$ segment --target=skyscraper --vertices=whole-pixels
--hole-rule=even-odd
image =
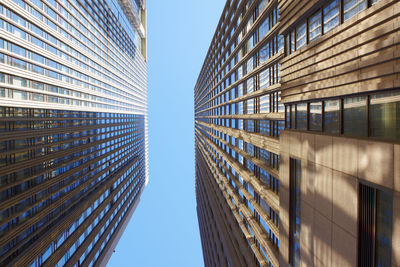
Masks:
[[[400,264],[400,208],[400,97],[399,61],[400,41],[399,28],[400,2],[392,0],[337,0],[317,1],[284,0],[278,1],[255,0],[251,1],[227,1],[206,57],[194,90],[195,111],[196,173],[197,208],[205,266],[396,266]]]
[[[145,1],[111,0],[98,1],[80,0],[5,0],[0,2],[0,265],[29,266],[105,266],[140,200],[140,196],[148,180],[147,159],[147,82],[146,59],[146,12]]]

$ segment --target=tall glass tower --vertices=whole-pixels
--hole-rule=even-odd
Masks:
[[[1,0],[0,5],[0,266],[104,266],[109,259],[121,235],[135,210],[148,179],[147,160],[147,82],[146,59],[146,12],[145,1],[139,0]]]

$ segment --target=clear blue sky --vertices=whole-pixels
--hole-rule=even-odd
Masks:
[[[196,210],[194,178],[194,134],[193,89],[224,6],[226,0],[147,0],[148,47],[149,159],[150,181],[142,196],[141,201],[109,262],[109,267],[156,267],[160,266],[185,267],[204,266]]]

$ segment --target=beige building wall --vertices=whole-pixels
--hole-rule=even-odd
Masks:
[[[307,131],[286,130],[281,135],[280,150],[281,161],[280,178],[281,185],[280,204],[280,266],[288,266],[289,256],[289,158],[301,159],[301,231],[300,236],[301,266],[357,266],[358,252],[358,187],[361,180],[393,191],[392,266],[400,266],[400,144],[374,140],[370,138],[351,138],[340,135],[335,136]],[[397,88],[400,86],[400,2],[392,0],[381,0],[308,45],[282,59],[281,85],[282,91],[282,102],[287,103],[317,99]],[[296,22],[312,14],[326,1],[280,1],[282,32],[285,35]]]
[[[393,266],[398,266],[400,262],[400,193],[399,189],[400,181],[400,145],[389,143],[313,134],[289,131],[284,131],[281,138],[281,188],[280,207],[281,223],[280,236],[281,266],[287,266],[289,246],[288,238],[289,228],[288,219],[289,201],[289,157],[300,159],[302,168],[301,179],[301,259],[303,266],[357,266],[358,238],[358,185],[360,181],[367,181],[393,190],[393,213],[392,260]]]

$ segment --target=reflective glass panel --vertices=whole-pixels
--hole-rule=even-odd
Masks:
[[[317,39],[321,34],[321,13],[320,11],[315,14],[309,19],[309,26],[308,24],[309,30],[309,42],[311,42]]]
[[[307,130],[307,104],[305,103],[301,103],[296,105],[297,106],[296,119],[296,128],[300,130]]]
[[[306,44],[306,23],[302,23],[304,24],[299,25],[296,30],[296,49],[299,49],[305,46]]]
[[[309,124],[310,130],[317,131],[321,131],[322,129],[322,102],[317,102],[315,103],[310,103],[309,122]]]
[[[269,113],[270,111],[269,95],[265,95],[260,97],[260,113]]]
[[[365,0],[344,0],[343,5],[343,11],[344,21],[348,20],[349,19],[363,10],[367,7],[367,1]]]
[[[376,248],[375,255],[375,266],[382,267],[391,266],[392,264],[391,260],[392,248],[392,233],[393,211],[393,198],[392,194],[379,190],[375,193],[377,194],[376,221],[375,248]]]
[[[340,132],[340,100],[326,100],[328,101],[324,101],[324,132],[334,134],[339,134]]]
[[[324,33],[326,33],[335,28],[339,25],[339,0],[333,0],[335,1],[331,1],[328,5],[323,8],[323,27]]]
[[[359,96],[357,97],[349,97],[344,99],[343,114],[343,133],[347,135],[358,136],[367,136],[367,117],[366,100],[366,96]]]
[[[388,139],[395,140],[400,140],[400,91],[393,91],[391,92],[371,95],[370,100],[370,136],[375,137]]]

